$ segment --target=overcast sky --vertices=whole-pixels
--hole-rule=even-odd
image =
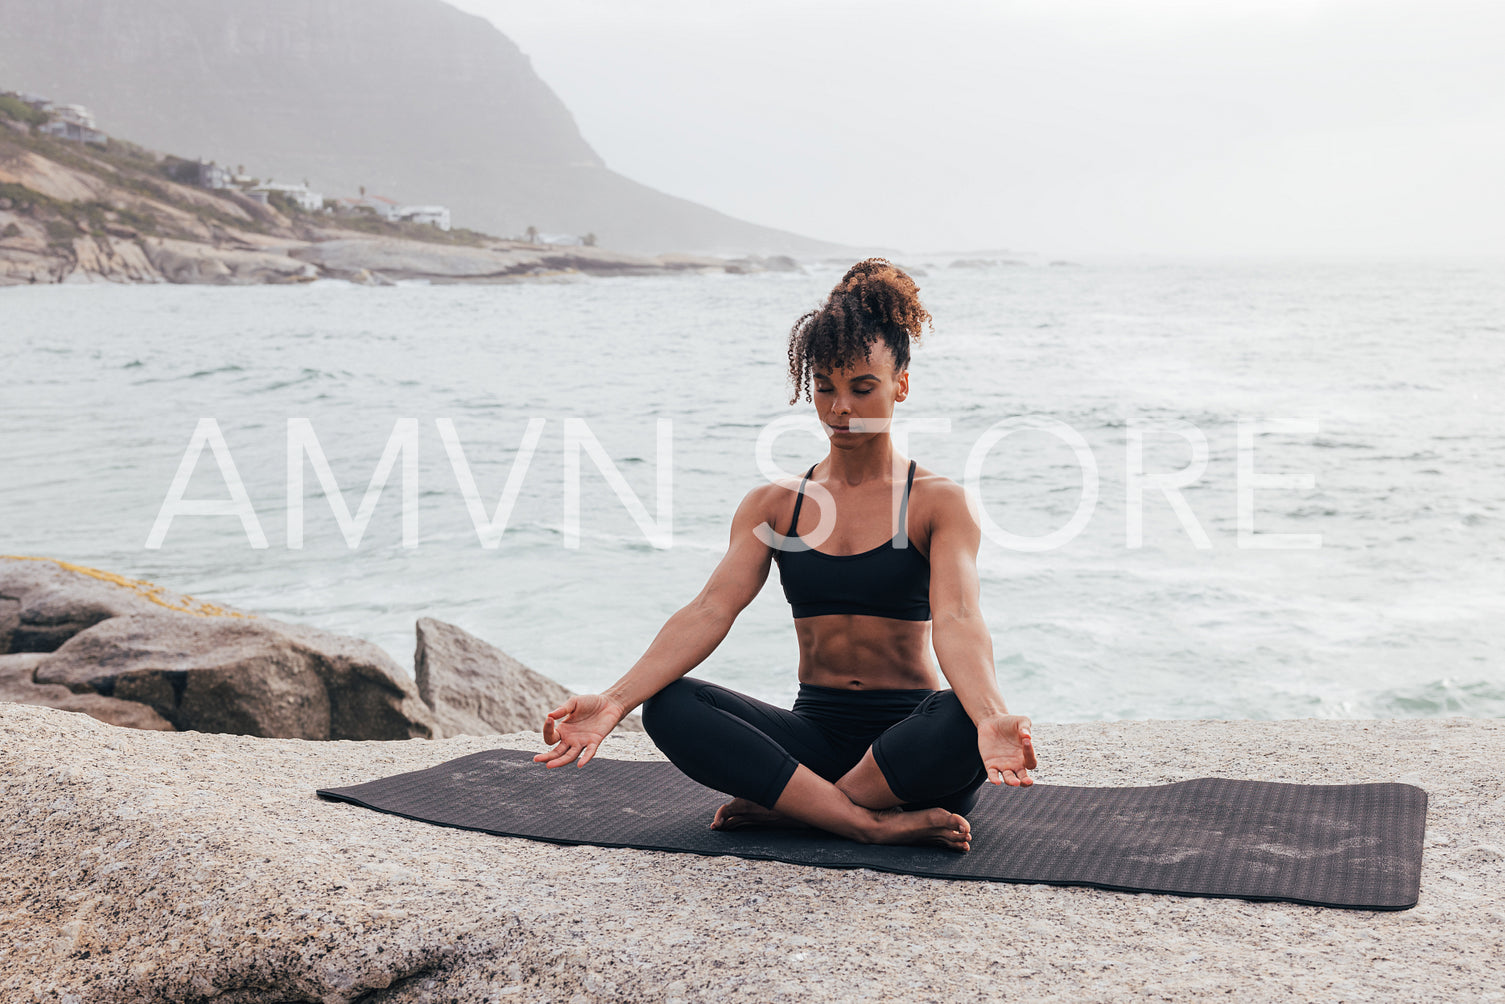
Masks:
[[[1500,254],[1505,244],[1505,4],[1451,0],[985,0],[836,2],[832,0],[548,0],[452,0],[455,6],[487,17],[525,51],[609,166],[637,181],[753,221],[825,239],[922,251],[1004,247],[1041,253],[1252,253]]]

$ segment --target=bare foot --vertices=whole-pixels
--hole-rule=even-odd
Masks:
[[[870,842],[883,844],[933,845],[960,852],[970,850],[970,825],[964,817],[941,808],[907,811],[895,808],[873,812],[874,824],[865,835]]]
[[[810,828],[808,824],[743,798],[737,798],[719,807],[710,828],[721,830],[764,828]]]

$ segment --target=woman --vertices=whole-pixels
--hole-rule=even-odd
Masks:
[[[763,485],[747,493],[733,518],[729,549],[697,597],[669,618],[647,650],[624,676],[601,694],[576,696],[547,716],[542,734],[555,748],[534,758],[552,768],[577,761],[582,768],[625,715],[642,703],[644,725],[656,745],[690,778],[735,797],[715,813],[713,828],[810,825],[862,842],[936,844],[962,852],[970,848],[969,811],[983,782],[1030,786],[1035,762],[1028,718],[1009,714],[995,683],[991,639],[980,613],[976,559],[981,533],[961,486],[896,454],[888,430],[895,406],[909,394],[909,346],[930,319],[911,277],[885,260],[872,257],[853,266],[819,307],[802,316],[791,331],[788,355],[795,402],[813,384],[817,414],[830,438],[830,451],[797,483]],[[793,613],[800,651],[798,697],[789,711],[685,675],[714,651],[741,610],[759,593],[775,560]],[[931,643],[951,689],[943,690],[928,653]]]

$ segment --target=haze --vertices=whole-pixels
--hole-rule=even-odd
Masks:
[[[639,181],[749,220],[835,241],[919,251],[1001,247],[1046,253],[1473,255],[1505,253],[1505,59],[1505,9],[1487,3],[1275,0],[1260,3],[972,2],[770,0],[755,5],[658,0],[622,4],[598,0],[453,0],[456,7],[485,16],[521,46],[609,166]]]

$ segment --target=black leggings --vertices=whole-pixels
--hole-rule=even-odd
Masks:
[[[976,728],[952,690],[854,690],[801,684],[792,710],[785,710],[706,681],[687,677],[672,682],[643,704],[644,727],[658,748],[686,775],[707,787],[772,808],[800,763],[833,783],[858,763],[871,745],[880,772],[906,809],[940,806],[961,814],[970,810],[987,775],[978,750]]]

